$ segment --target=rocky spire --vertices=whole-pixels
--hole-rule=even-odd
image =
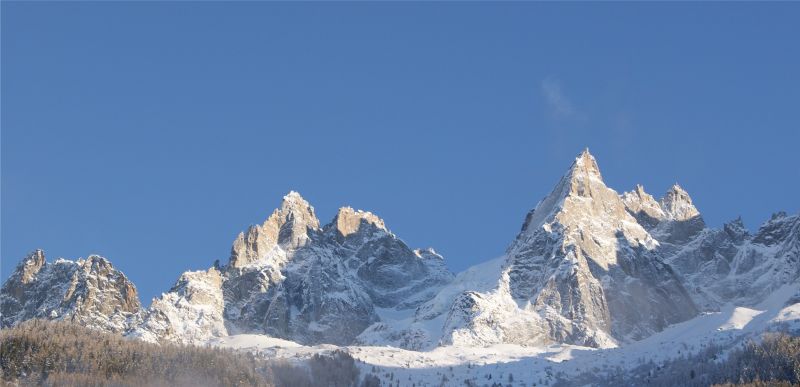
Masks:
[[[584,173],[594,176],[603,180],[596,160],[587,147],[578,155],[576,159],[571,168],[573,170],[580,170]]]
[[[605,187],[599,167],[594,157],[589,152],[588,147],[579,154],[570,166],[553,193],[563,197],[568,195],[591,196],[591,183],[600,183]]]
[[[685,190],[676,183],[670,188],[660,202],[663,211],[670,220],[683,221],[689,220],[700,216],[699,212],[693,204],[690,196]]]
[[[596,241],[615,241],[622,234],[632,243],[637,244],[642,243],[650,246],[654,242],[643,228],[629,214],[620,196],[613,190],[607,187],[603,181],[597,162],[587,149],[578,156],[554,189],[528,216],[522,232],[508,250],[513,255],[518,248],[525,249],[529,242],[528,239],[544,228],[546,233],[553,233],[557,230],[563,230],[565,238],[563,244],[577,243],[585,255],[593,257],[597,264],[604,268],[615,262],[616,250],[615,243],[600,243]],[[649,196],[640,188],[641,195]]]
[[[309,232],[318,230],[320,227],[320,223],[314,212],[314,208],[298,193],[294,191],[290,191],[283,199],[280,209],[276,210],[267,220],[263,226],[266,233],[277,236],[276,240],[284,248],[294,249],[302,246],[306,244],[309,238]]]
[[[644,227],[649,230],[656,226],[665,216],[660,204],[656,201],[654,197],[646,192],[641,184],[637,184],[634,190],[623,194],[622,199],[628,212]]]
[[[21,283],[26,284],[34,280],[37,273],[45,266],[46,262],[44,251],[40,249],[37,249],[26,256],[18,266],[17,271],[19,274],[19,280]]]
[[[595,159],[589,152],[588,148],[579,154],[563,178],[569,191],[561,193],[582,196],[592,196],[593,183],[599,183],[605,188],[600,170]]]
[[[651,233],[659,242],[664,243],[678,244],[687,242],[701,233],[706,227],[704,221],[699,212],[695,207],[688,193],[676,183],[669,189],[665,195],[658,203],[663,215],[658,220],[657,224],[649,229]]]
[[[262,225],[253,225],[245,232],[239,234],[232,247],[230,262],[232,267],[244,267],[266,258],[276,247],[280,247],[284,252],[290,252],[305,245],[310,239],[312,234],[320,228],[319,221],[315,214],[314,209],[300,194],[291,190],[283,199],[280,208],[276,209]]]
[[[625,193],[627,194],[632,194],[641,201],[649,204],[654,203],[658,206],[657,202],[653,196],[646,192],[642,184],[637,184],[632,192]]]
[[[591,198],[606,195],[609,190],[604,183],[597,162],[587,148],[578,155],[551,193],[540,202],[533,211],[529,213],[523,226],[523,231],[540,227],[545,221],[559,212],[568,197],[578,197]]]
[[[25,293],[29,287],[34,286],[38,274],[46,267],[46,261],[44,251],[38,248],[25,256],[17,266],[14,272],[3,285],[1,293],[9,295],[24,304]],[[3,307],[2,315],[9,315],[8,306],[4,304]]]
[[[383,220],[371,212],[359,210],[355,210],[350,207],[342,207],[339,210],[332,223],[341,235],[346,237],[351,234],[358,232],[362,225],[369,225],[380,230],[387,231],[386,227]]]

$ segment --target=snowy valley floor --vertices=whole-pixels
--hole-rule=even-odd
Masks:
[[[392,347],[362,346],[338,347],[329,345],[303,346],[293,342],[257,335],[238,335],[216,339],[210,345],[256,352],[266,356],[295,360],[305,359],[316,353],[342,349],[358,360],[363,373],[374,373],[390,385],[412,386],[464,385],[471,383],[481,386],[499,382],[503,385],[552,385],[559,380],[566,381],[588,372],[601,375],[630,370],[649,362],[659,363],[699,353],[710,346],[733,348],[749,339],[757,339],[761,333],[769,331],[800,332],[800,302],[791,299],[800,289],[800,285],[794,284],[782,288],[766,300],[753,308],[727,306],[718,312],[704,314],[693,319],[673,326],[644,340],[613,349],[597,349],[568,345],[555,345],[543,347],[529,347],[505,344],[479,348],[447,346],[424,352],[411,351]]]

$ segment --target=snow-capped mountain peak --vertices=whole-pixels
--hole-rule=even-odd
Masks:
[[[297,248],[308,242],[309,238],[309,232],[317,230],[321,227],[319,220],[316,216],[314,209],[300,194],[294,191],[290,191],[284,198],[279,209],[276,209],[263,225],[264,230],[271,235],[277,235],[276,241],[282,246],[289,248]]]
[[[576,175],[576,172],[579,171],[584,174],[595,177],[602,180],[602,176],[598,165],[594,156],[590,153],[588,148],[585,148],[576,158],[568,174]]]
[[[559,197],[563,198],[570,195],[575,196],[592,197],[595,189],[599,186],[605,187],[599,167],[594,157],[587,148],[580,154],[576,158],[570,167],[561,179],[564,184],[559,184],[551,195],[555,194]]]
[[[270,265],[281,266],[287,258],[286,253],[301,247],[308,243],[314,233],[320,229],[320,223],[314,212],[314,208],[298,193],[291,190],[283,199],[281,206],[272,213],[263,224],[250,226],[247,231],[239,234],[232,247],[229,266],[235,268],[240,268],[255,265]]]
[[[527,216],[522,228],[523,234],[527,231],[535,230],[541,227],[564,208],[567,198],[572,197],[585,198],[589,199],[607,194],[607,188],[604,183],[596,160],[589,152],[587,148],[576,158],[551,193],[541,200],[538,204]]]
[[[621,196],[605,185],[594,157],[585,150],[576,160],[551,194],[542,203],[557,202],[541,221],[537,228],[526,227],[509,248],[507,266],[512,294],[516,300],[528,302],[542,316],[554,313],[563,319],[556,330],[549,323],[544,335],[550,340],[597,346],[614,345],[614,341],[643,337],[672,323],[691,317],[697,311],[675,277],[654,252],[658,244],[630,213]],[[649,196],[640,188],[637,197],[649,201]],[[530,218],[536,219],[541,207],[537,207]],[[635,284],[637,290],[629,288]]]
[[[629,213],[620,195],[606,186],[595,158],[586,150],[578,156],[551,192],[528,214],[521,232],[508,248],[501,272],[497,275],[495,288],[487,292],[468,290],[455,295],[442,327],[442,342],[463,345],[484,345],[500,343],[535,345],[557,342],[606,347],[630,340],[644,337],[673,323],[692,317],[697,311],[678,280],[656,253],[659,244]],[[420,311],[442,310],[436,305],[424,305]],[[419,316],[433,317],[428,311]]]
[[[67,319],[87,326],[109,331],[121,333],[138,320],[141,308],[135,287],[122,272],[115,269],[107,259],[96,255],[74,261],[59,259],[51,263],[47,263],[43,250],[36,250],[28,255],[4,284],[0,293],[0,326],[4,327],[14,325],[26,320],[34,318]]]
[[[370,325],[380,320],[376,308],[409,310],[433,297],[440,287],[452,279],[440,256],[432,250],[413,250],[388,230],[383,220],[371,212],[342,207],[330,223],[321,227],[312,206],[295,192],[289,192],[280,205],[263,224],[252,226],[234,240],[229,264],[218,271],[213,267],[207,271],[186,272],[171,291],[154,300],[141,326],[134,329],[132,336],[149,340],[164,339],[200,343],[213,337],[235,333],[265,334],[306,344],[330,343],[349,344]]]

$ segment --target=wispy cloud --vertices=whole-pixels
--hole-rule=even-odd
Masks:
[[[553,77],[546,77],[541,83],[541,90],[546,101],[553,114],[557,117],[567,118],[576,116],[577,112],[574,106],[564,93],[560,81]]]

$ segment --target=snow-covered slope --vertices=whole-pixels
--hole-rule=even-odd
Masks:
[[[466,292],[491,292],[497,285],[497,280],[501,274],[505,256],[502,256],[472,267],[458,274],[453,281],[441,288],[435,296],[415,309],[398,312],[391,310],[378,310],[382,320],[370,326],[356,339],[359,344],[376,346],[387,345],[414,350],[429,350],[439,345],[442,341],[443,328],[450,310],[456,299]]]
[[[227,330],[223,316],[224,306],[224,301],[222,289],[222,274],[215,268],[211,268],[206,271],[184,272],[170,291],[153,300],[152,304],[144,313],[143,321],[139,325],[132,327],[128,335],[132,337],[155,343],[163,341],[169,341],[190,344],[200,344],[216,337],[227,336]]]
[[[724,351],[735,347],[748,339],[757,339],[762,332],[777,331],[800,334],[800,300],[797,296],[800,284],[781,286],[766,299],[750,308],[725,305],[720,311],[701,314],[689,320],[673,325],[645,339],[616,348],[596,348],[563,344],[532,346],[513,344],[494,344],[479,347],[454,345],[440,346],[421,352],[394,347],[380,346],[304,346],[260,336],[232,336],[214,341],[213,345],[261,353],[271,358],[294,360],[306,359],[315,354],[342,348],[359,361],[362,372],[376,374],[386,385],[417,386],[436,386],[491,385],[495,382],[516,385],[521,382],[527,385],[547,386],[559,383],[563,385],[595,385],[591,382],[571,382],[589,373],[596,381],[619,372],[629,372],[640,366],[651,362],[656,365],[675,359],[699,353],[711,347]]]
[[[797,283],[800,278],[800,215],[788,216],[779,212],[753,235],[748,234],[738,219],[727,224],[720,230],[705,229],[694,239],[684,245],[663,245],[670,263],[675,269],[682,276],[696,303],[706,310],[716,310],[725,303],[733,303],[744,306],[750,306],[758,303],[784,284]]]

